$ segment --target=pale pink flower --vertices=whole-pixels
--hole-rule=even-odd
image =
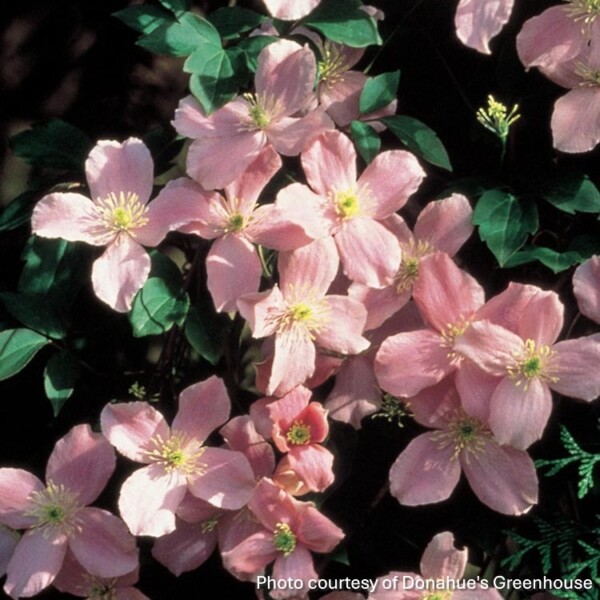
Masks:
[[[179,396],[179,409],[170,428],[161,414],[146,402],[134,402],[108,405],[102,410],[101,421],[103,433],[119,452],[128,458],[146,465],[132,474],[123,484],[119,499],[119,509],[124,520],[135,535],[161,536],[175,530],[175,514],[187,491],[219,508],[236,509],[247,503],[255,483],[250,464],[242,453],[203,445],[211,431],[228,421],[230,410],[230,402],[223,381],[214,376],[204,381],[185,388]]]
[[[101,493],[115,468],[115,454],[109,443],[99,434],[93,433],[88,425],[80,425],[71,429],[69,433],[57,442],[46,466],[46,486],[35,476],[21,469],[6,468],[0,469],[0,523],[16,530],[26,530],[18,542],[7,568],[7,577],[4,589],[11,598],[31,597],[50,585],[61,568],[68,549],[91,574],[100,577],[117,577],[133,571],[138,566],[138,554],[135,542],[122,521],[107,511],[89,506]]]
[[[150,153],[141,140],[131,137],[124,142],[100,141],[90,152],[85,166],[86,174],[92,200],[81,194],[57,192],[44,196],[35,207],[32,216],[32,230],[34,234],[49,238],[61,238],[71,242],[81,241],[97,246],[106,246],[104,253],[94,262],[92,270],[92,284],[97,297],[119,312],[128,312],[135,295],[143,286],[150,272],[150,258],[142,246],[156,246],[162,241],[168,231],[179,223],[179,216],[160,196],[148,205],[153,185],[153,163]]]
[[[402,578],[407,575],[415,580],[435,580],[441,584],[449,581],[456,582],[459,586],[459,580],[463,577],[468,561],[468,549],[458,550],[454,544],[454,535],[450,532],[443,532],[434,536],[427,546],[421,558],[420,567],[421,574],[397,572],[392,572],[385,576],[386,580],[397,576],[398,586],[395,590],[385,591],[378,579],[378,589],[373,593],[369,595],[369,600],[418,600],[423,598],[438,599],[452,598],[452,600],[502,600],[500,593],[495,589],[486,589],[479,582],[474,589],[445,589],[441,587],[428,588],[424,591],[417,591],[413,589],[405,589]]]
[[[263,1],[269,12],[274,18],[285,20],[297,20],[307,15],[314,10],[321,0],[263,0]]]
[[[423,257],[436,252],[443,252],[452,258],[473,232],[472,217],[472,209],[466,197],[458,193],[441,200],[429,202],[419,214],[412,233],[403,219],[397,214],[391,215],[385,222],[386,227],[398,238],[402,252],[402,258],[392,284],[379,289],[370,288],[358,283],[351,285],[348,292],[350,296],[355,298],[363,303],[368,312],[366,330],[376,328],[406,304],[411,296],[413,286],[419,275],[421,268],[427,268],[428,262],[420,263]]]
[[[334,125],[322,109],[316,109],[301,117],[293,116],[305,107],[312,97],[316,76],[316,59],[308,46],[302,47],[293,41],[281,40],[267,46],[259,55],[255,81],[255,94],[246,94],[235,99],[209,116],[205,115],[198,103],[190,96],[183,99],[175,113],[174,126],[180,134],[195,140],[190,147],[187,159],[187,173],[207,189],[222,188],[236,179],[253,161],[262,149],[271,144],[279,154],[294,156],[300,153],[310,138],[327,129],[331,129]]]
[[[425,174],[414,156],[406,151],[389,151],[379,154],[358,178],[356,170],[356,152],[350,138],[336,131],[322,133],[302,152],[301,161],[308,181],[312,190],[303,184],[293,184],[280,191],[277,200],[277,205],[294,206],[300,204],[308,215],[320,215],[321,227],[313,233],[314,237],[333,236],[342,262],[344,272],[350,279],[374,287],[382,287],[390,283],[397,270],[401,256],[400,246],[395,236],[381,223],[405,204],[411,194],[417,190]]]
[[[19,532],[11,528],[0,524],[0,577],[3,577],[6,573],[7,567],[21,536]]]
[[[312,559],[311,552],[326,553],[331,552],[344,536],[343,531],[316,509],[312,503],[298,501],[268,479],[263,479],[258,485],[248,506],[263,527],[260,531],[252,535],[233,548],[222,553],[223,561],[228,569],[252,575],[259,573],[267,565],[273,561],[272,578],[277,579],[303,579],[308,585],[308,580],[317,578]],[[301,595],[302,590],[276,590],[271,592],[271,596],[278,599]]]
[[[52,585],[61,592],[94,600],[101,598],[113,600],[150,600],[147,596],[134,587],[140,577],[138,568],[127,574],[118,577],[108,578],[103,578],[91,575],[86,569],[79,564],[70,550],[66,556],[62,567]]]
[[[342,354],[356,354],[368,348],[368,341],[361,335],[367,314],[361,303],[345,296],[325,295],[337,272],[339,263],[334,243],[330,238],[323,238],[294,251],[279,253],[279,263],[280,285],[268,291],[244,296],[237,302],[240,313],[248,322],[255,338],[274,336],[274,350],[270,376],[266,391],[267,395],[273,395],[276,389],[281,395],[301,384],[315,372],[316,345]]]
[[[303,386],[298,386],[279,399],[268,397],[257,400],[251,406],[251,415],[258,430],[265,438],[272,438],[277,449],[284,454],[286,471],[292,471],[304,485],[307,491],[321,492],[334,482],[333,466],[333,454],[320,444],[325,440],[329,432],[329,425],[327,419],[327,412],[319,402],[311,402],[312,392]]]
[[[482,502],[494,510],[506,514],[521,514],[528,511],[537,502],[538,494],[537,476],[533,462],[526,452],[507,446],[500,445],[487,425],[488,408],[485,402],[470,406],[470,414],[465,413],[451,377],[411,398],[409,405],[417,422],[436,431],[421,434],[411,441],[391,467],[389,477],[391,494],[402,504],[412,506],[439,502],[447,499],[459,482],[461,471],[465,473],[472,490]]]
[[[578,266],[573,275],[573,291],[577,301],[581,313],[595,322],[600,323],[600,256],[594,256]]]
[[[489,41],[500,32],[509,19],[513,8],[514,0],[460,0],[455,15],[455,26],[457,35],[462,43],[482,53],[490,54]]]

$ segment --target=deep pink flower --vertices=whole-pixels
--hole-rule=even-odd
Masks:
[[[594,256],[577,267],[573,276],[573,291],[582,314],[600,324],[600,256]]]
[[[195,140],[190,147],[187,159],[187,173],[207,189],[222,188],[236,179],[253,161],[262,149],[271,144],[282,155],[294,156],[300,153],[310,138],[327,129],[331,129],[334,125],[322,109],[312,110],[302,117],[295,116],[311,100],[316,77],[316,59],[308,46],[302,47],[293,41],[281,40],[267,46],[259,55],[255,81],[255,94],[246,94],[235,99],[209,116],[205,115],[196,101],[190,96],[183,99],[175,113],[174,126],[180,134]]]
[[[352,280],[374,287],[382,287],[390,283],[397,270],[401,256],[400,246],[395,236],[381,223],[405,204],[411,194],[417,190],[425,174],[414,156],[406,151],[391,151],[380,153],[358,178],[356,171],[356,152],[349,138],[337,131],[320,134],[302,153],[301,158],[306,176],[312,190],[301,184],[293,184],[280,191],[277,200],[277,205],[290,206],[301,204],[307,216],[317,214],[321,220],[321,229],[312,233],[313,237],[332,236],[335,241],[345,273]]]
[[[255,338],[274,336],[274,353],[269,382],[265,393],[269,395],[286,393],[303,382],[314,373],[315,366],[316,345],[343,354],[355,354],[368,348],[368,341],[361,335],[367,314],[362,304],[346,296],[325,295],[337,272],[338,258],[333,241],[329,238],[323,238],[292,252],[284,252],[279,255],[280,286],[267,291],[244,296],[237,302],[240,313],[248,322]]]
[[[482,53],[491,54],[489,43],[492,38],[500,32],[509,19],[513,8],[514,0],[460,0],[456,11],[455,20],[456,33],[462,43]]]
[[[502,600],[500,593],[495,589],[486,589],[478,583],[476,589],[454,590],[445,590],[441,588],[426,587],[424,592],[404,588],[403,577],[408,576],[416,580],[442,580],[440,583],[450,580],[457,581],[463,577],[468,561],[468,549],[459,550],[454,547],[454,535],[450,532],[443,532],[434,536],[427,546],[423,554],[420,565],[421,576],[413,573],[392,572],[385,576],[386,580],[397,575],[399,586],[395,589],[386,592],[378,579],[378,589],[373,593],[369,595],[369,600],[419,600],[423,598],[438,599],[452,598],[454,600]]]
[[[214,376],[206,380],[188,387],[181,392],[179,399],[179,409],[170,428],[161,414],[145,402],[109,404],[102,410],[101,419],[103,433],[122,455],[146,465],[132,474],[122,485],[119,501],[120,513],[134,535],[157,536],[167,534],[175,529],[175,513],[187,491],[219,508],[236,509],[247,503],[255,483],[251,467],[244,455],[230,450],[205,446],[204,441],[213,430],[227,421],[230,410],[230,403],[223,381]]]
[[[249,503],[249,507],[262,526],[261,530],[247,538],[235,547],[222,554],[224,564],[230,569],[252,575],[259,573],[265,566],[274,561],[272,575],[273,579],[303,579],[308,585],[308,580],[317,578],[312,559],[311,552],[326,553],[331,552],[344,536],[342,530],[317,510],[312,503],[302,502],[296,500],[268,479],[263,479],[257,487],[255,493]],[[278,590],[270,593],[276,599],[299,595],[299,590]]]
[[[402,504],[413,506],[438,502],[447,499],[455,488],[463,470],[472,489],[481,501],[494,510],[506,514],[521,514],[528,511],[537,501],[538,493],[537,476],[533,462],[526,452],[507,446],[500,446],[487,425],[488,411],[487,403],[482,401],[470,407],[470,414],[466,413],[461,405],[452,376],[410,399],[410,407],[417,422],[436,431],[422,434],[412,440],[390,468],[390,492]]]
[[[150,272],[150,258],[142,246],[157,246],[169,230],[179,224],[179,215],[160,196],[148,205],[153,183],[153,162],[148,150],[140,139],[130,138],[124,142],[101,141],[92,149],[86,162],[86,174],[92,200],[80,194],[58,192],[44,196],[36,206],[32,216],[32,231],[37,235],[49,238],[61,238],[71,242],[80,241],[97,246],[106,246],[106,251],[93,263],[92,282],[95,293],[100,299],[119,312],[127,312],[135,295],[144,284]]]
[[[0,469],[0,523],[13,529],[26,530],[21,538],[7,567],[7,578],[4,588],[7,594],[13,598],[33,596],[52,583],[62,566],[68,548],[88,572],[99,577],[117,577],[133,571],[138,566],[138,555],[135,541],[122,521],[107,511],[87,506],[99,496],[115,468],[115,453],[105,438],[92,432],[88,425],[80,425],[71,429],[69,433],[57,442],[47,464],[45,485],[35,476],[21,469],[6,468]]]

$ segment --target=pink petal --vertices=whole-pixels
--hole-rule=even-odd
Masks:
[[[266,393],[271,395],[276,391],[284,393],[305,382],[313,373],[315,369],[315,347],[313,341],[301,333],[295,335],[283,332],[275,337],[275,349],[271,373]]]
[[[176,470],[166,471],[163,465],[155,463],[137,470],[123,483],[119,498],[119,509],[122,517],[134,535],[146,535],[156,537],[169,533],[175,529],[175,513],[187,490],[186,476]],[[140,502],[140,498],[144,498],[144,503]]]
[[[92,507],[87,507],[78,512],[77,517],[80,522],[81,527],[76,529],[69,537],[69,546],[78,562],[92,575],[105,578],[122,576],[131,572],[138,567],[138,552],[135,540],[127,530],[125,523],[107,511]]]
[[[369,600],[422,600],[423,594],[421,591],[411,589],[405,590],[403,585],[404,577],[409,577],[414,581],[422,581],[421,576],[410,572],[398,572],[394,571],[389,573],[383,578],[376,579],[376,588],[375,592],[369,595]],[[397,577],[398,585],[389,590],[383,590],[383,579],[392,580]],[[454,592],[453,597],[454,598],[458,592]]]
[[[461,455],[461,463],[471,487],[480,500],[492,509],[504,514],[515,515],[526,513],[538,500],[538,482],[535,467],[532,460],[527,453],[507,446],[500,446],[490,439],[480,451]]]
[[[413,439],[392,465],[389,476],[390,482],[390,492],[401,504],[412,506],[434,503],[445,500],[449,497],[459,481],[461,470],[459,462],[454,455],[454,448],[451,444],[443,447],[433,440],[436,432],[421,435]]]
[[[149,463],[148,450],[151,445],[150,441],[157,438],[168,439],[170,435],[170,430],[163,416],[147,402],[128,402],[130,403],[107,404],[102,411],[100,419],[103,434],[118,451],[122,455],[136,462]]]
[[[588,401],[596,399],[600,394],[600,373],[597,367],[600,363],[600,336],[596,335],[562,341],[554,345],[552,349],[557,355],[551,366],[552,375],[558,378],[558,381],[550,381],[549,386],[554,390],[563,395]]]
[[[309,505],[302,511],[301,516],[296,528],[297,535],[300,542],[312,551],[319,553],[328,553],[332,551],[345,536],[342,530],[313,506]]]
[[[3,526],[0,526],[0,577],[2,577],[6,574],[7,568],[21,536],[18,532]]]
[[[317,236],[312,235],[315,229],[322,227],[317,218],[314,214],[305,219],[305,207],[298,206],[292,210],[272,204],[268,204],[258,207],[253,213],[253,219],[248,224],[244,231],[245,237],[254,243],[273,249],[287,251],[296,249],[309,243]],[[292,184],[304,187],[299,184]]]
[[[201,106],[195,98],[190,95],[180,100],[178,107],[175,111],[174,118],[172,125],[180,135],[193,139],[201,137],[215,127],[214,118],[218,111],[207,117],[203,112]],[[243,102],[238,102],[239,109],[234,118],[231,117],[231,110],[225,111],[229,118],[224,122],[218,122],[222,126],[229,122],[231,130],[235,131],[240,121],[240,116],[247,113],[247,104]],[[230,105],[225,105],[230,109]]]
[[[278,449],[286,452],[289,448],[285,436],[287,431],[308,406],[313,393],[304,386],[298,386],[279,399],[274,399],[264,398],[265,403],[261,405],[261,400],[255,402],[251,408],[251,413],[254,419],[262,425],[261,430],[267,435],[264,437],[273,437]],[[265,415],[268,419],[269,427],[268,432],[264,428],[267,423],[264,420]]]
[[[171,427],[173,432],[180,431],[196,441],[202,442],[216,429],[225,423],[229,417],[231,405],[227,391],[222,379],[215,375],[205,380],[187,387],[181,393],[179,397],[179,408]]]
[[[451,324],[456,324],[466,321],[484,302],[484,291],[477,281],[471,276],[457,267],[450,257],[443,253],[437,253],[421,258],[419,275],[413,287],[413,297],[425,319],[430,325],[439,331],[444,331]]]
[[[306,505],[296,500],[277,485],[267,479],[263,479],[258,484],[248,506],[261,524],[269,531],[274,531],[278,523],[285,523],[293,525],[297,519],[299,510]]]
[[[447,377],[435,385],[424,389],[416,395],[410,398],[409,406],[416,422],[428,428],[446,429],[449,422],[460,411],[461,399],[458,395],[455,384],[455,377]]]
[[[490,408],[490,400],[501,378],[487,373],[470,361],[462,361],[460,368],[456,372],[455,384],[459,394],[462,406],[467,414],[478,419],[479,421],[486,422],[489,420]]]
[[[308,581],[317,579],[318,575],[314,568],[313,560],[309,550],[302,546],[297,546],[293,552],[287,556],[281,554],[277,557],[273,566],[273,579],[286,580],[290,578],[304,581],[304,586],[299,590],[272,590],[271,595],[275,600],[279,600],[297,597],[298,592],[308,592]]]
[[[325,295],[337,273],[339,264],[339,259],[335,244],[332,238],[328,237],[316,240],[307,245],[290,252],[284,252],[279,255],[278,264],[278,269],[280,276],[280,287],[286,300],[293,300],[297,295],[299,301],[304,296],[319,299]]]
[[[179,519],[188,523],[193,524],[211,520],[221,514],[220,510],[207,502],[191,494],[188,489],[188,491],[178,508],[176,514]]]
[[[449,198],[428,203],[419,214],[414,229],[414,235],[417,239],[429,242],[434,248],[451,256],[455,254],[471,235],[474,228],[471,222],[472,208],[467,198],[460,194],[452,194]]]
[[[229,510],[236,510],[247,504],[256,484],[251,466],[244,454],[240,452],[218,448],[206,447],[200,459],[203,466],[202,471],[199,475],[190,477],[188,481],[189,489],[191,493],[217,507]]]
[[[365,329],[367,331],[377,328],[401,309],[409,301],[411,294],[410,290],[398,292],[394,284],[378,289],[370,288],[361,284],[353,283],[348,290],[348,295],[353,298],[361,302],[367,310],[368,314]]]
[[[38,520],[33,517],[29,517],[22,514],[32,507],[28,499],[32,493],[42,491],[45,487],[43,483],[34,475],[22,469],[6,468],[0,468],[0,523],[14,529],[23,529],[31,526]]]
[[[63,532],[56,529],[32,529],[23,535],[7,568],[7,577],[4,587],[5,592],[14,599],[34,596],[51,584],[61,567],[67,550],[67,537]]]
[[[37,203],[33,211],[31,219],[32,232],[39,236],[49,238],[60,238],[69,241],[81,241],[95,245],[104,245],[104,239],[94,235],[94,230],[99,224],[99,218],[94,209],[93,203],[83,195],[75,193],[54,193],[45,196]]]
[[[280,154],[287,156],[296,156],[302,152],[311,142],[314,138],[322,133],[333,129],[334,125],[332,121],[322,108],[318,108],[299,118],[289,117],[284,117],[273,123],[269,127],[267,131],[267,135],[270,142]]]
[[[330,131],[320,135],[302,152],[301,159],[303,168],[307,179],[312,189],[323,196],[327,196],[331,192],[335,190],[348,190],[354,188],[357,179],[356,170],[356,153],[352,144],[348,137],[336,131]]]
[[[97,297],[118,312],[128,312],[131,308],[133,299],[146,281],[150,272],[151,260],[145,249],[127,235],[121,235],[116,241],[108,246],[102,256],[94,262],[92,270],[92,284]]]
[[[264,532],[264,528],[256,519],[252,512],[246,506],[240,510],[234,512],[230,511],[225,513],[219,518],[218,535],[218,542],[221,553],[226,552],[233,548],[252,535],[258,532]]]
[[[382,389],[396,396],[412,397],[425,388],[432,386],[439,382],[456,368],[448,356],[448,349],[442,346],[440,336],[431,330],[421,330],[413,332],[401,333],[387,339],[381,346],[376,356],[374,368],[377,379]]]
[[[576,298],[579,309],[583,315],[596,322],[600,322],[600,256],[593,256],[578,266],[573,275],[573,291]]]
[[[103,490],[115,469],[116,463],[115,453],[108,440],[100,434],[93,432],[88,424],[73,427],[64,437],[58,440],[49,458],[46,470],[46,481],[59,485],[63,485],[68,491],[78,494],[78,503],[82,506],[90,504],[96,499]]]
[[[265,5],[272,16],[279,19],[286,20],[297,20],[307,15],[319,4],[320,0],[263,0]]]
[[[61,568],[53,582],[53,586],[61,592],[71,594],[76,596],[85,597],[89,595],[92,579],[89,574],[76,560],[71,551],[67,551]]]
[[[257,574],[268,564],[277,558],[279,553],[275,548],[273,541],[273,533],[264,530],[256,533],[247,538],[236,546],[222,553],[221,555],[224,567],[228,570],[236,574],[249,574],[253,575]]]
[[[333,464],[334,456],[325,448],[317,444],[311,444],[304,446],[299,446],[291,448],[288,454],[288,459],[290,467],[302,481],[308,489],[314,492],[321,492],[329,487],[334,482]]]
[[[450,532],[443,532],[434,536],[427,546],[422,556],[420,565],[421,573],[424,578],[446,578],[457,580],[463,576],[468,560],[468,551],[466,548],[461,551],[455,548],[454,541],[454,535]]]
[[[514,381],[505,376],[498,385],[490,401],[490,411],[489,424],[498,442],[521,450],[525,449],[541,437],[552,410],[552,400],[550,391],[547,384],[537,379],[530,380],[525,390],[522,385],[517,387]]]
[[[380,223],[368,217],[357,217],[344,221],[342,228],[334,237],[342,261],[344,272],[351,280],[364,284],[371,287],[380,288],[389,284],[396,273],[400,264],[401,253],[399,244],[395,236]]]
[[[490,54],[489,41],[500,32],[509,19],[513,8],[514,0],[460,0],[455,17],[455,25],[458,38],[466,45],[482,53]]]
[[[152,556],[160,563],[168,568],[170,572],[177,576],[197,568],[205,562],[213,552],[217,544],[217,532],[215,528],[206,530],[204,523],[191,525],[180,520],[175,531],[158,539],[154,544],[152,550]]]
[[[357,354],[367,349],[371,343],[361,335],[366,322],[366,310],[360,302],[345,296],[335,296],[331,295],[324,297],[330,310],[330,317],[316,333],[315,340],[319,346],[343,354]]]
[[[343,76],[330,82],[326,81],[319,84],[319,97],[321,104],[332,118],[338,127],[343,128],[349,125],[354,120],[360,118],[359,105],[360,96],[367,78],[363,73],[356,71],[345,71]]]
[[[556,101],[551,121],[551,126],[553,137],[553,144],[556,149],[568,153],[582,153],[592,150],[600,140],[600,92],[598,87],[581,87],[572,90]]]
[[[122,143],[114,141],[99,141],[90,153],[85,165],[86,175],[93,200],[104,199],[112,193],[117,195],[121,192],[137,194],[140,202],[146,204],[151,195],[154,176],[154,167],[152,158],[149,151],[142,141],[136,138],[130,138]]]
[[[273,315],[286,310],[286,305],[281,292],[277,286],[270,290],[263,292],[247,294],[238,299],[238,309],[241,315],[249,324],[255,338],[267,337],[275,333],[277,329],[276,322],[272,317]]]
[[[405,151],[388,151],[380,154],[369,164],[358,180],[359,192],[362,200],[363,195],[369,200],[368,214],[378,220],[383,219],[393,214],[405,204],[408,199],[420,186],[425,174],[414,155]]]

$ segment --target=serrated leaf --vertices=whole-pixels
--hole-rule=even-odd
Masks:
[[[141,33],[146,34],[150,33],[160,26],[173,21],[172,15],[159,7],[147,4],[132,6],[111,14],[115,17],[131,28]]]
[[[54,416],[57,416],[67,400],[73,393],[75,384],[79,375],[79,366],[75,357],[69,352],[65,350],[54,354],[50,358],[46,366],[44,373],[44,388],[46,395],[52,406]]]
[[[50,343],[50,340],[40,334],[25,328],[20,328],[16,329],[11,329],[0,332],[0,381],[13,376],[24,368],[41,348]]]
[[[178,268],[171,260],[157,252],[151,254],[152,266],[150,276],[141,290],[135,296],[129,318],[135,337],[143,337],[149,335],[159,335],[169,330],[175,325],[180,325],[184,322],[189,306],[189,299],[182,287],[182,280]]]
[[[402,115],[395,115],[378,119],[385,124],[396,137],[410,150],[421,157],[428,162],[449,171],[453,170],[446,149],[434,131],[426,125],[417,119]]]
[[[186,338],[194,350],[203,358],[213,365],[217,364],[223,354],[228,332],[230,327],[228,320],[224,315],[217,315],[212,311],[199,309],[193,305],[189,310],[185,325],[185,332]]]
[[[587,175],[570,174],[572,175],[563,176],[551,182],[541,194],[546,200],[560,210],[572,214],[576,212],[595,213],[600,213],[600,192]]]
[[[380,150],[381,145],[381,141],[376,131],[369,125],[356,120],[351,123],[351,136],[359,153],[367,164],[371,162]]]
[[[323,0],[312,13],[302,21],[303,25],[315,29],[332,41],[354,47],[365,47],[371,45],[380,45],[382,41],[378,31],[376,21],[363,10],[361,0]]]
[[[360,96],[359,105],[360,114],[364,114],[373,112],[390,104],[396,97],[398,87],[400,78],[400,70],[383,74],[367,79]]]
[[[36,125],[31,129],[20,133],[9,139],[9,146],[15,154],[34,166],[81,171],[86,158],[92,147],[92,142],[84,133],[77,128],[59,119],[54,119],[42,125]]]
[[[498,189],[487,190],[480,198],[473,213],[472,223],[479,226],[479,235],[499,262],[500,266],[504,266],[510,257],[516,253],[525,242],[529,233],[534,233],[538,227],[538,218],[537,209],[534,204],[526,205],[525,209],[514,195]]]
[[[0,232],[13,230],[29,222],[33,208],[36,202],[37,194],[31,191],[27,191],[14,198],[0,213]]]
[[[558,273],[567,269],[573,265],[582,262],[582,258],[580,254],[574,251],[569,251],[560,253],[545,247],[529,247],[515,253],[504,264],[505,267],[513,267],[538,261],[551,269],[554,273]]]
[[[49,337],[60,339],[64,337],[66,332],[62,322],[56,310],[49,304],[44,296],[20,293],[14,293],[4,292],[0,294],[0,302],[2,302],[10,314],[28,328]]]
[[[242,33],[256,29],[267,20],[266,16],[260,14],[250,10],[235,6],[223,7],[210,14],[208,18],[212,25],[216,28],[223,40],[231,40],[238,39]]]

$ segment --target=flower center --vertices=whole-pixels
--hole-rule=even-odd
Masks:
[[[50,529],[60,528],[68,534],[79,528],[79,523],[76,517],[77,513],[81,507],[77,495],[66,488],[63,484],[57,485],[50,481],[44,490],[32,492],[28,498],[31,507],[26,510],[24,514],[37,520],[33,528],[44,528],[44,532]]]
[[[290,526],[285,523],[277,523],[274,533],[274,538],[273,542],[276,549],[282,552],[286,558],[295,550],[297,542],[297,537],[291,530]]]
[[[162,465],[167,472],[176,470],[186,475],[197,474],[201,475],[204,471],[207,465],[198,461],[206,449],[198,441],[194,440],[182,432],[174,432],[166,441],[159,435],[152,438],[150,442],[152,449],[145,452],[151,460]]]
[[[349,219],[356,216],[360,210],[360,203],[355,189],[348,190],[335,192],[335,207],[336,213],[344,219]]]
[[[227,226],[224,232],[232,232],[237,233],[244,229],[247,224],[247,219],[241,213],[237,212],[230,215]]]
[[[324,44],[322,60],[318,62],[318,73],[319,81],[325,83],[330,88],[337,82],[343,80],[342,74],[350,68],[346,63],[343,57],[339,46],[327,41]]]
[[[304,445],[309,444],[311,440],[310,428],[311,427],[300,421],[295,421],[292,425],[288,431],[286,435],[287,440],[292,444],[297,445]]]
[[[600,86],[600,71],[592,69],[592,68],[582,63],[576,65],[575,73],[583,80],[579,84],[580,87],[596,87]]]
[[[600,14],[600,0],[563,0],[570,4],[565,9],[569,17],[570,17],[575,21],[583,21],[585,25],[590,25]]]
[[[250,119],[250,127],[254,129],[257,128],[263,130],[267,128],[271,123],[275,114],[278,110],[278,102],[271,96],[246,93],[242,96],[248,101],[248,115]]]
[[[455,459],[464,451],[467,462],[471,454],[479,454],[483,449],[487,439],[492,436],[491,432],[487,426],[482,422],[475,418],[471,417],[460,411],[455,416],[450,419],[447,429],[438,431],[433,434],[431,439],[438,444],[441,450],[449,446],[453,446],[454,450],[453,457]]]
[[[422,597],[422,600],[451,600],[453,596],[453,591],[438,591],[431,593],[426,591]]]
[[[88,595],[89,600],[116,600],[117,596],[114,587],[114,579],[109,582],[95,581],[95,577],[94,580],[89,590]]]
[[[206,520],[201,523],[201,529],[202,533],[206,533],[211,532],[215,529],[218,524],[219,518],[219,516],[215,516],[211,518]]]
[[[446,328],[441,333],[441,346],[446,348],[449,350],[447,356],[451,361],[459,362],[462,358],[461,356],[454,351],[454,345],[457,337],[463,334],[469,326],[470,322],[462,318],[454,324],[448,323]]]
[[[104,227],[108,230],[110,234],[117,234],[125,232],[135,238],[135,230],[147,224],[149,219],[145,216],[149,208],[141,203],[137,194],[130,192],[119,192],[119,194],[114,193],[110,193],[106,198],[97,200],[95,206]]]
[[[527,390],[531,380],[538,378],[543,381],[554,383],[558,381],[558,377],[552,376],[550,372],[552,359],[557,354],[547,345],[543,345],[536,347],[535,341],[531,339],[526,339],[524,351],[513,354],[515,360],[511,365],[507,366],[508,377],[513,380],[516,387],[523,386],[523,390]]]

